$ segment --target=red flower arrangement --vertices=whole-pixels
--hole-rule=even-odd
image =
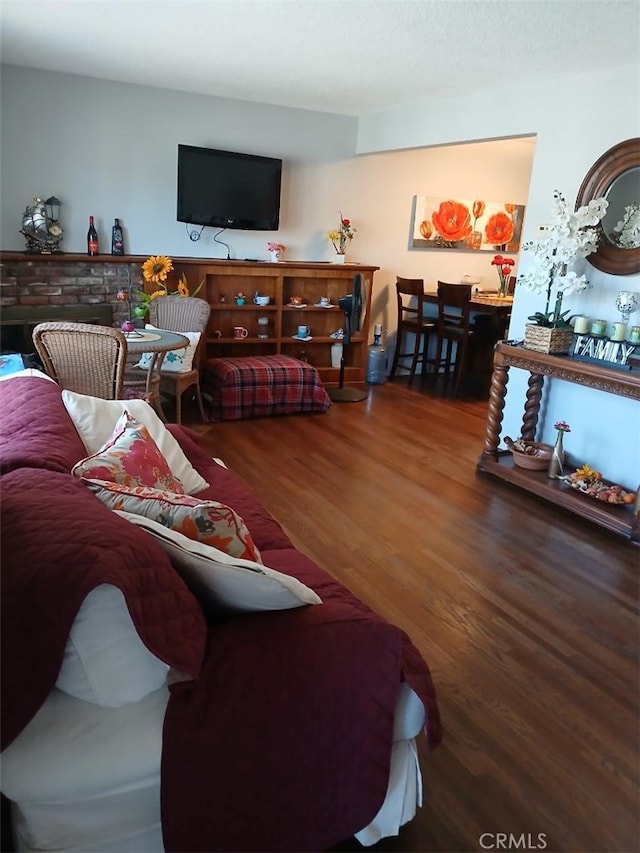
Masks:
[[[508,286],[512,268],[515,264],[515,260],[498,254],[494,256],[491,264],[496,266],[500,281],[500,284],[498,294],[501,296],[506,296],[508,292]]]

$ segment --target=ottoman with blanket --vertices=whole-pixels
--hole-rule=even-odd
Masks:
[[[201,379],[204,391],[211,399],[211,415],[213,419],[228,420],[298,413],[325,412],[331,405],[330,399],[321,381],[318,371],[310,364],[293,357],[281,355],[208,359],[203,366]]]
[[[12,830],[19,851],[323,851],[354,835],[365,845],[394,833],[414,815],[421,792],[414,738],[424,731],[431,747],[441,739],[438,707],[429,669],[405,633],[373,612],[326,572],[295,549],[276,520],[264,510],[238,476],[206,455],[189,429],[163,424],[144,401],[104,401],[64,391],[45,377],[16,375],[0,383],[0,463],[2,504],[2,794],[10,801]]]

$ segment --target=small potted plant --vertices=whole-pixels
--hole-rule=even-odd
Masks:
[[[286,248],[283,244],[275,242],[269,242],[267,246],[271,262],[278,262],[280,259],[282,254],[285,252]]]
[[[536,262],[534,269],[518,276],[518,284],[536,293],[546,294],[545,310],[528,317],[531,322],[526,324],[524,343],[525,347],[544,353],[568,353],[571,347],[573,329],[567,318],[568,310],[562,311],[563,295],[575,292],[581,292],[590,286],[584,274],[579,276],[570,268],[575,260],[586,257],[596,250],[600,234],[599,224],[606,212],[609,203],[604,198],[594,199],[576,211],[571,211],[563,195],[557,189],[554,194],[554,203],[549,225],[544,227],[541,239],[524,243],[523,250],[532,254]]]

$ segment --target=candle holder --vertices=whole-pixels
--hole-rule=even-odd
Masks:
[[[137,331],[135,323],[132,316],[132,283],[129,269],[125,265],[125,270],[128,282],[126,288],[120,287],[116,295],[116,299],[121,302],[126,302],[128,307],[128,318],[121,323],[121,328],[127,337],[131,338],[142,337],[142,335]]]
[[[621,291],[617,293],[616,302],[616,308],[620,311],[623,323],[628,324],[630,315],[635,311],[638,304],[638,296],[635,292],[627,291]]]

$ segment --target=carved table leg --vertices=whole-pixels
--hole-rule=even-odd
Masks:
[[[521,435],[524,440],[534,441],[537,424],[544,379],[543,375],[531,373],[528,382],[528,387],[524,409]]]
[[[479,465],[484,461],[497,461],[500,432],[504,408],[509,368],[495,363],[492,375],[489,397],[489,404],[484,448],[479,461]]]

